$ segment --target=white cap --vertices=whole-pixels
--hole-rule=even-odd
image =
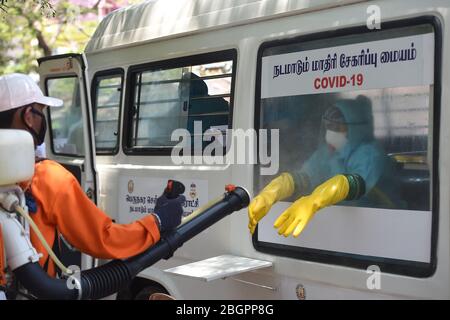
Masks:
[[[1,112],[16,108],[33,103],[37,103],[53,107],[61,107],[64,102],[60,99],[44,96],[38,85],[34,82],[32,78],[24,74],[14,73],[6,75],[0,77],[0,112]]]

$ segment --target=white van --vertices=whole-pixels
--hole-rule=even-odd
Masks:
[[[41,85],[47,94],[63,99],[66,105],[60,110],[49,110],[49,134],[46,141],[47,155],[70,168],[93,200],[118,223],[127,223],[149,212],[168,179],[181,180],[186,186],[186,215],[221,194],[228,183],[243,186],[255,196],[274,175],[262,176],[260,163],[236,164],[231,157],[222,165],[194,161],[190,164],[172,162],[171,151],[178,142],[171,139],[172,130],[181,128],[193,133],[196,121],[202,121],[202,132],[209,128],[228,129],[279,129],[279,151],[271,144],[273,164],[278,154],[279,172],[298,170],[323,140],[322,114],[333,101],[364,96],[370,103],[373,120],[372,137],[394,164],[396,183],[394,193],[386,194],[381,189],[374,204],[337,205],[320,211],[299,238],[281,237],[272,226],[275,219],[291,202],[279,202],[260,223],[254,235],[250,236],[246,209],[234,213],[186,243],[168,260],[163,260],[142,272],[118,298],[136,298],[152,292],[166,292],[179,299],[335,299],[450,298],[450,196],[450,148],[446,145],[450,135],[445,119],[450,117],[450,2],[443,0],[338,1],[324,0],[240,0],[230,1],[193,0],[149,1],[113,12],[101,22],[83,53],[49,57],[40,60]],[[387,198],[394,194],[400,202],[392,204]],[[92,267],[88,259],[83,259],[83,267]],[[208,142],[200,142],[200,152],[207,147]],[[363,170],[372,170],[377,164],[368,164]],[[248,257],[239,267],[235,263]]]

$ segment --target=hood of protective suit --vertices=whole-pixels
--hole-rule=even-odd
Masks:
[[[336,101],[335,105],[341,112],[345,119],[348,130],[347,137],[349,144],[353,147],[365,142],[370,142],[374,140],[374,136],[373,132],[374,130],[372,108],[370,100],[364,96],[359,96],[355,99],[344,99]]]
[[[202,80],[198,80],[201,78],[200,77],[193,73],[189,73],[191,82],[190,83],[190,97],[201,97],[208,96],[208,89],[207,84]]]

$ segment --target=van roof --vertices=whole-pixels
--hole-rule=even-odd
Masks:
[[[209,29],[246,24],[259,20],[271,19],[276,16],[288,15],[317,10],[325,8],[340,6],[351,3],[361,2],[363,0],[152,0],[117,10],[108,15],[102,20],[85,48],[85,53],[90,53],[152,41],[163,38],[178,37],[183,34],[199,32]]]

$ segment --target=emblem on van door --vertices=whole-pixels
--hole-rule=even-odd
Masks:
[[[195,199],[197,195],[196,186],[196,184],[195,183],[191,183],[190,187],[190,191],[189,194],[192,199]]]
[[[65,70],[71,70],[73,68],[73,64],[72,57],[69,57],[68,61],[65,64]]]
[[[128,183],[128,191],[129,193],[133,193],[134,189],[134,182],[133,180],[129,180]]]
[[[304,286],[302,284],[298,284],[296,288],[296,294],[298,299],[301,300],[305,300],[306,298],[306,292]]]

